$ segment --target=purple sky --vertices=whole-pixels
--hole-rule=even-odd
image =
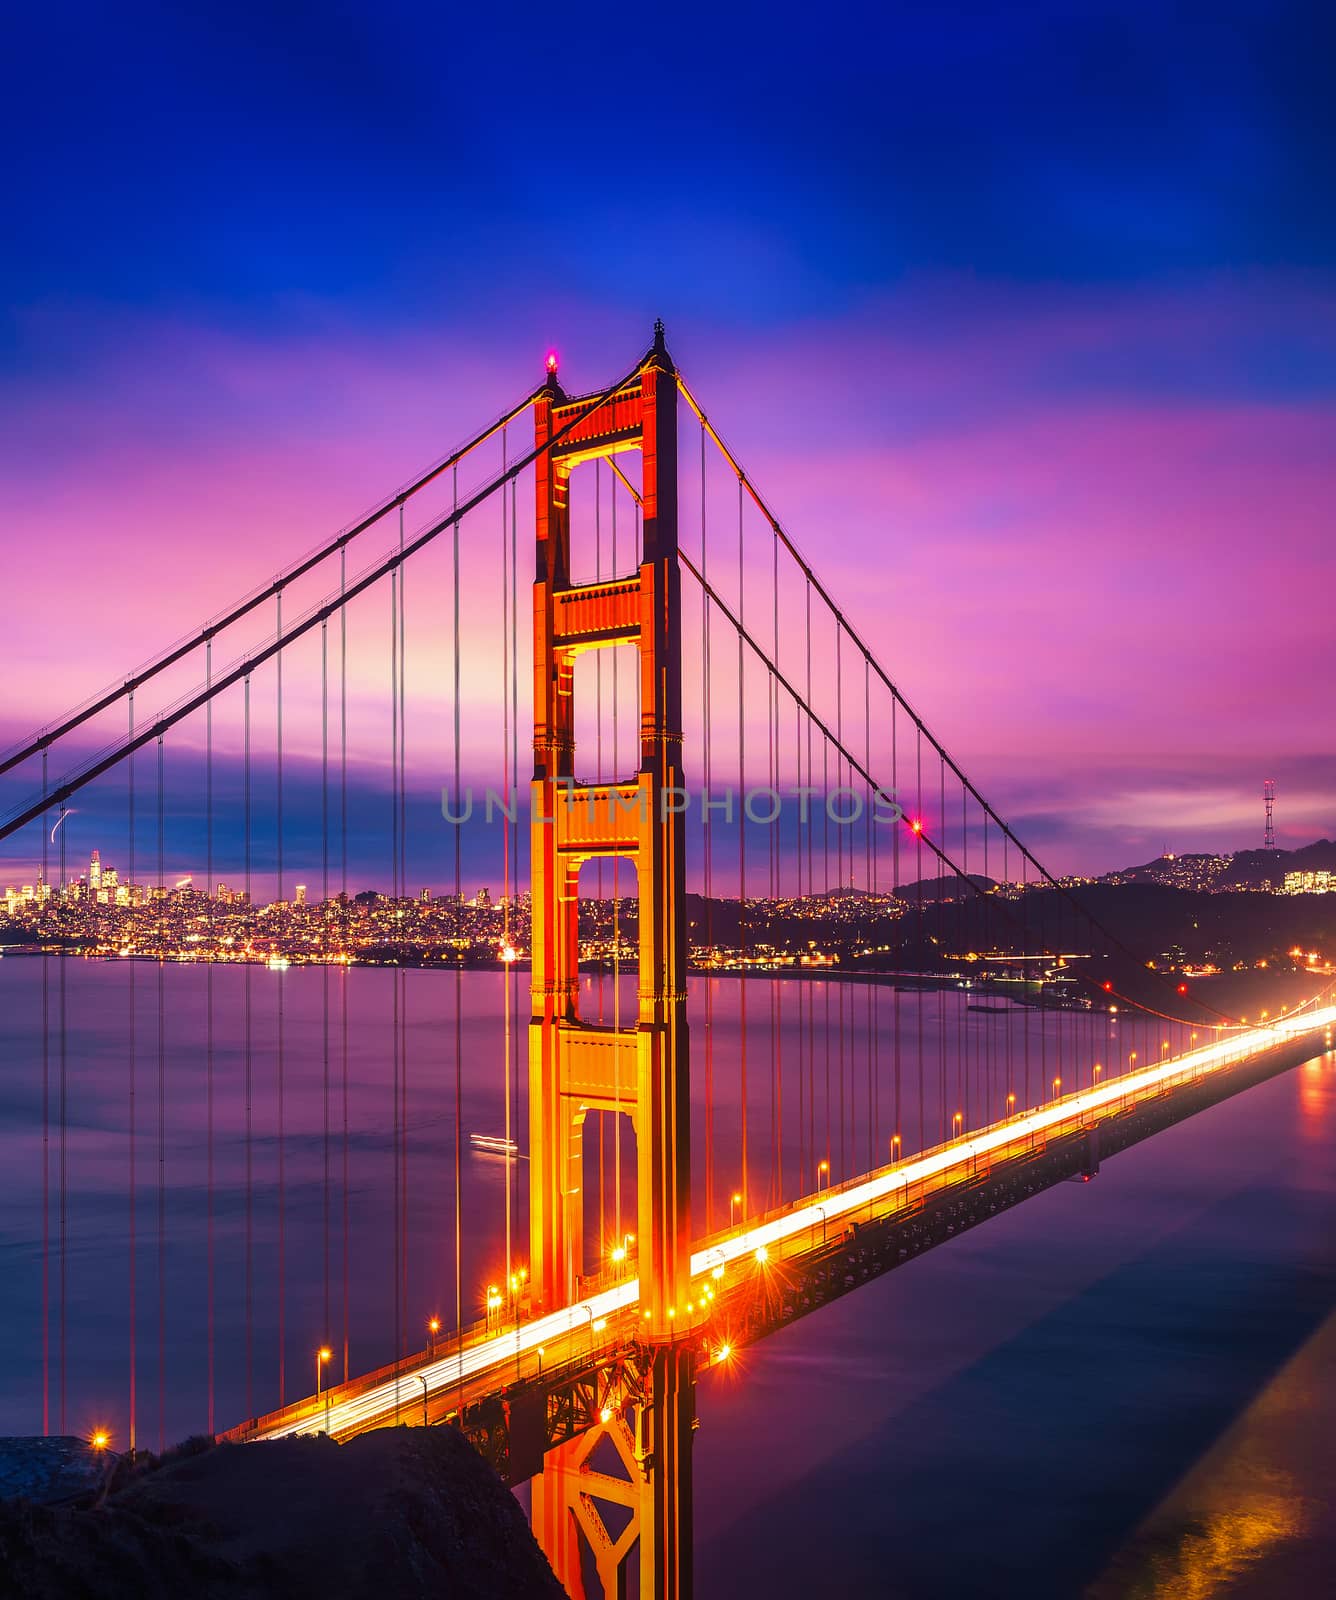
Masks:
[[[296,24],[262,44],[173,19],[142,59],[119,41],[119,106],[171,58],[162,103],[105,123],[96,29],[69,72],[78,112],[23,164],[19,198],[35,229],[33,250],[8,276],[14,357],[4,374],[5,741],[79,701],[320,541],[524,392],[553,345],[572,389],[590,389],[627,367],[661,313],[678,363],[805,553],[914,704],[998,807],[1056,868],[1108,868],[1160,851],[1260,845],[1262,778],[1275,776],[1280,843],[1336,834],[1331,684],[1336,673],[1336,285],[1329,225],[1314,217],[1332,150],[1330,108],[1304,125],[1304,49],[1255,56],[1243,39],[1200,47],[1164,24],[1052,10],[1056,42],[1022,25],[1000,40],[972,7],[966,36],[920,23],[901,43],[921,61],[888,68],[905,100],[888,124],[872,118],[857,70],[818,48],[771,143],[742,137],[758,88],[691,65],[689,38],[663,41],[685,127],[646,135],[662,169],[656,205],[620,169],[557,210],[524,153],[545,121],[532,97],[497,142],[454,144],[465,114],[442,86],[405,61],[401,104],[386,65],[418,17],[395,6],[382,37],[343,17],[317,60],[302,60]],[[1107,64],[1027,100],[1050,54],[1086,62],[1088,50]],[[565,101],[592,91],[619,62],[561,58]],[[1165,85],[1190,54],[1197,74],[1182,124]],[[430,169],[423,138],[452,169],[422,204],[411,181]],[[371,103],[349,102],[362,50]],[[513,92],[523,100],[541,67],[522,63]],[[498,714],[481,680],[470,691],[483,719]],[[437,701],[430,685],[409,712],[418,727]],[[757,65],[796,64],[771,40]],[[479,33],[465,53],[479,63],[495,41]],[[414,92],[452,109],[438,126]],[[1009,92],[993,81],[1008,63],[1022,76]]]

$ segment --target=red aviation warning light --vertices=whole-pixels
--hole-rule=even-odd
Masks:
[[[1105,993],[1113,993],[1113,985],[1111,981],[1106,981],[1101,985]]]
[[[558,359],[555,351],[550,351],[546,358],[546,371],[551,375],[555,375],[558,367]]]
[[[923,826],[922,820],[916,818],[911,821],[910,825],[913,832],[917,834],[922,832]]]

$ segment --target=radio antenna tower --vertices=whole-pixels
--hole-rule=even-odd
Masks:
[[[1274,779],[1265,779],[1264,783],[1263,796],[1264,800],[1265,816],[1264,848],[1268,850],[1275,850],[1274,806],[1276,785]]]

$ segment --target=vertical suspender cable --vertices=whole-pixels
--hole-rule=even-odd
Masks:
[[[341,1168],[341,1248],[343,1381],[348,1383],[350,1376],[350,1221],[349,1040],[350,926],[348,888],[347,686],[347,609],[341,602],[339,611],[340,630],[340,910],[342,955],[340,1020],[341,1024],[341,1111],[342,1133]],[[342,602],[346,591],[346,549],[340,552],[339,594]]]
[[[772,1108],[772,1194],[774,1203],[783,1203],[783,1088],[781,1043],[780,980],[777,973],[771,980]],[[769,731],[770,755],[770,785],[773,797],[778,794],[780,770],[780,702],[778,677],[773,672],[770,676]],[[770,892],[772,917],[780,895],[780,842],[776,815],[769,824],[771,875]],[[778,536],[772,532],[772,556],[773,658],[777,672],[779,653]]]
[[[462,1292],[462,963],[456,951],[454,982],[454,1054],[455,1076],[454,1133],[454,1221],[455,1315],[459,1354],[458,1369],[462,1407],[462,1365],[463,1343]],[[452,640],[453,656],[453,759],[452,764],[453,816],[461,817],[461,660],[460,637],[460,543],[459,524],[456,520],[452,527],[453,612]],[[459,925],[462,901],[462,823],[457,821],[454,832],[454,913],[456,930]],[[452,472],[454,510],[458,509],[458,466]]]
[[[251,681],[248,673],[243,680],[243,722],[244,870],[246,912],[248,928],[244,973],[243,1076],[245,1199],[244,1291],[245,1311],[245,1351],[247,1414],[255,1416],[254,1392],[253,1123],[253,941],[255,926],[252,869],[253,804],[251,738]]]
[[[330,1067],[329,918],[329,717],[328,692],[328,619],[323,619],[321,625],[321,867],[320,947],[322,992],[322,1222],[323,1336],[326,1341],[332,1336],[331,1296]]]
[[[395,1381],[395,1423],[399,1421],[399,1365],[402,1355],[402,1327],[400,1294],[402,1239],[400,1199],[401,1179],[399,982],[397,964],[391,967],[392,1009],[390,1023],[393,1067],[391,1081],[392,1107],[393,1189],[391,1206],[394,1241],[391,1287],[393,1304]],[[391,946],[393,962],[402,959],[398,918],[401,912],[399,874],[398,735],[398,589],[399,569],[390,572],[391,766],[392,791],[391,796],[391,900],[394,935]]]
[[[621,1033],[620,947],[620,856],[614,856],[612,867],[613,920],[613,946],[612,992],[614,1032]],[[620,1046],[614,1050],[614,1099],[618,1109],[614,1115],[614,1222],[617,1247],[623,1248],[621,1190]],[[614,648],[612,663],[612,742],[613,782],[621,776],[619,734],[619,672],[617,652]],[[611,543],[610,574],[614,579],[619,576],[616,513],[616,477],[610,473],[611,507]],[[600,1118],[600,1127],[607,1119]]]
[[[832,1100],[831,1089],[831,982],[828,972],[822,984],[824,1027],[823,1046],[825,1081],[824,1104],[825,1128],[825,1158],[828,1172],[833,1182],[831,1123]],[[830,793],[829,772],[830,743],[828,735],[823,726],[822,733],[823,781],[822,786],[822,835],[823,896],[822,901],[823,921],[829,926],[832,905],[830,880],[829,841],[829,811],[825,802]],[[841,1165],[840,1176],[841,1182],[846,1175]]]
[[[714,980],[712,972],[707,971],[704,984],[705,1064],[705,1219],[707,1236],[713,1233],[714,1150],[713,1051],[713,1012]],[[710,613],[708,594],[702,587],[702,617],[701,621],[703,786],[705,795],[709,797],[712,768]],[[703,884],[705,901],[705,942],[712,963],[714,958],[713,927],[712,832],[709,807],[702,807]],[[701,554],[702,579],[708,579],[706,432],[702,421],[700,432]]]
[[[595,783],[602,784],[605,778],[603,754],[603,651],[597,650],[594,657],[595,685]],[[605,1172],[605,1116],[600,1112],[595,1114],[598,1128],[598,1178],[599,1258],[601,1262],[607,1235],[605,1212],[606,1191]],[[603,579],[601,524],[601,458],[596,457],[594,463],[594,495],[595,583],[601,583]],[[604,900],[604,861],[601,854],[596,863],[596,908],[599,921],[595,931],[601,939],[601,923],[606,908]],[[596,962],[595,981],[597,990],[598,1026],[604,1026],[604,962],[600,959]],[[579,933],[577,927],[577,985],[579,968]],[[618,1055],[614,1050],[614,1071],[616,1075]]]
[[[849,1176],[850,1168],[846,1155],[845,991],[847,986],[842,977],[837,983],[837,1018],[839,1093],[839,1150],[841,1179]],[[838,789],[843,777],[843,748],[842,625],[837,618],[835,638],[836,672],[836,772]],[[837,823],[836,842],[836,893],[844,889],[843,869],[844,865],[843,830]],[[823,800],[827,818],[830,813],[830,791],[828,787]],[[832,903],[827,900],[827,915],[831,915]],[[850,1090],[854,1086],[850,1078]]]
[[[127,758],[128,844],[125,947],[129,950],[129,1086],[128,1141],[129,1174],[128,1191],[128,1319],[129,1403],[128,1444],[132,1458],[137,1446],[137,1250],[136,1181],[137,1039],[136,994],[135,855],[135,758],[133,750]],[[128,736],[133,740],[135,724],[134,692],[131,688],[128,698]]]
[[[512,669],[511,688],[511,750],[510,795],[512,802],[518,807],[519,740],[518,735],[519,680],[518,667],[517,497],[518,481],[512,480],[511,489],[510,622],[511,636],[510,649]],[[511,1007],[516,1029],[511,1070],[512,1078],[511,1091],[514,1116],[518,1117],[520,1096],[520,1039],[518,972],[514,961],[507,966],[507,979],[512,989]],[[512,1208],[518,1210],[518,1159],[508,1148],[506,1173],[512,1197]],[[514,858],[512,865],[512,896],[518,893],[518,863],[521,833],[517,830],[515,835]],[[513,925],[510,943],[514,943]]]
[[[811,1154],[808,1147],[806,1112],[806,1057],[803,1018],[805,984],[799,973],[796,989],[797,1008],[798,1152],[799,1194],[804,1193],[809,1179]],[[795,787],[801,787],[803,780],[802,753],[802,711],[795,695]],[[800,815],[795,834],[795,877],[796,899],[800,904],[803,896],[802,851],[802,824]]]
[[[277,1023],[277,1091],[278,1237],[278,1387],[280,1408],[285,1402],[286,1314],[286,1196],[285,1083],[285,974],[280,963],[278,976]],[[276,830],[277,900],[279,908],[279,930],[286,930],[288,923],[285,905],[284,864],[284,832],[283,653],[280,647],[276,657]],[[282,589],[276,594],[278,639],[282,639]]]
[[[906,908],[900,897],[900,854],[901,830],[897,818],[892,836],[892,892],[895,902],[896,945],[894,962],[896,973],[892,997],[893,1056],[893,1155],[898,1160],[903,1154],[903,1142],[901,992],[900,972],[903,965],[904,935],[903,927]],[[891,707],[892,781],[894,797],[899,801],[898,756],[898,705],[893,696]]]
[[[62,1436],[67,1430],[67,1364],[66,1360],[67,1312],[68,1198],[68,1115],[67,962],[62,945],[58,969],[59,1084],[59,1334],[59,1423]],[[59,899],[62,918],[67,897],[66,828],[59,828]],[[68,814],[66,804],[62,801],[59,820],[64,821]]]
[[[214,1197],[215,1162],[214,1141],[214,1079],[215,1057],[214,1020],[214,968],[215,964],[213,878],[214,865],[213,784],[213,702],[211,697],[206,705],[206,871],[205,889],[208,930],[208,957],[206,969],[206,1060],[207,1190],[206,1253],[208,1434],[215,1432],[215,1286]],[[205,644],[206,688],[212,684],[212,637]]]
[[[616,1033],[621,1032],[620,939],[620,856],[614,856],[612,867],[613,920],[613,1026]],[[614,1117],[614,1217],[617,1247],[623,1248],[621,1190],[620,1047],[614,1050],[614,1098],[619,1108]],[[619,733],[619,670],[617,653],[614,648],[612,664],[612,741],[613,781],[621,775]],[[611,502],[611,577],[619,576],[616,513],[616,478],[610,474]]]
[[[399,1292],[400,1296],[401,1352],[406,1354],[409,1268],[408,1151],[408,1033],[407,970],[402,935],[404,924],[400,921],[401,940],[394,978],[399,987],[400,1129],[401,1149],[400,1220],[402,1243]],[[398,784],[399,812],[398,824],[400,911],[406,918],[409,895],[407,874],[406,823],[407,804],[406,797],[406,567],[403,561],[405,539],[404,508],[400,506],[400,543],[398,635],[399,657],[398,758],[399,778]]]
[[[166,931],[164,749],[163,737],[160,732],[156,742],[157,764],[157,879],[156,892],[158,903],[157,1028],[157,1145],[158,1167],[157,1206],[158,1369],[159,1450],[165,1450],[165,1393],[166,1235],[166,1178],[165,1173],[166,1129],[165,975]]]
[[[740,1022],[741,1173],[742,1215],[748,1216],[751,1200],[748,1173],[747,1003],[746,966],[747,943],[745,816],[739,808],[738,823],[739,927],[740,980],[738,985]],[[743,637],[738,631],[738,754],[739,796],[745,791],[746,750],[745,727],[745,662]],[[738,616],[740,629],[745,620],[743,524],[744,506],[743,486],[739,480],[738,491]]]
[[[923,909],[923,844],[922,729],[916,729],[916,801],[915,824],[916,848],[915,870],[916,878],[916,959],[921,973],[926,969]],[[916,984],[918,1099],[918,1150],[926,1149],[926,1087],[924,1053],[923,1006],[924,995],[922,978]]]
[[[42,924],[42,1212],[42,1429],[44,1437],[50,1435],[50,1140],[50,1008],[48,943],[50,938],[49,838],[47,824],[49,813],[44,811],[42,819],[41,872],[39,884],[39,914]],[[44,795],[48,793],[48,751],[44,748],[42,754],[42,786]]]
[[[817,1183],[819,1164],[817,1160],[815,1105],[816,1072],[814,1003],[816,998],[809,981],[805,984],[808,1016],[807,1042],[808,1100],[808,1148],[813,1167],[813,1184]],[[811,581],[809,577],[805,581],[805,692],[806,704],[810,709],[812,702]],[[813,828],[809,809],[800,810],[800,821],[806,811],[807,894],[810,901],[814,896]],[[810,712],[806,715],[806,762],[807,788],[811,788],[813,776],[813,721]],[[825,1156],[828,1163],[829,1153],[826,1149]]]
[[[506,1305],[511,1306],[513,1297],[512,1228],[509,1148],[511,1135],[510,1062],[512,1043],[511,989],[505,956],[510,947],[511,893],[511,830],[509,782],[510,752],[510,689],[511,657],[508,611],[509,589],[509,561],[506,492],[504,482],[500,497],[501,527],[502,742],[501,787],[504,798],[502,809],[503,837],[503,877],[502,900],[503,944],[502,954],[503,1044],[502,1062],[505,1163],[503,1208]],[[501,432],[502,474],[506,469],[508,459],[506,430],[503,425]]]
[[[868,1134],[868,1171],[876,1167],[880,1143],[879,1017],[879,978],[869,970],[866,999],[867,1071],[870,1120]],[[872,896],[867,903],[874,909],[868,923],[871,931],[876,928],[880,915],[877,897],[876,857],[874,838],[873,807],[874,796],[869,795],[865,844],[865,890]],[[871,727],[870,666],[865,658],[864,713],[864,768],[871,773]],[[875,957],[870,960],[870,968],[878,964]]]
[[[940,1137],[944,1141],[953,1124],[949,1103],[947,1070],[944,972],[941,968],[943,953],[940,943],[935,948],[934,966],[939,968],[937,975],[940,1115]],[[943,848],[947,841],[947,825],[945,791],[945,764],[939,754],[939,807],[937,815],[937,836]],[[937,925],[945,935],[945,920],[942,896],[945,891],[945,880],[939,864],[936,869],[937,894],[934,901]]]

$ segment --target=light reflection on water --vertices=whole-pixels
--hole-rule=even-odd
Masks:
[[[865,1594],[935,1597],[1300,1596],[1324,1591],[1332,1518],[1336,1402],[1322,1376],[1336,1355],[1336,1068],[1326,1056],[1113,1160],[1093,1185],[1064,1185],[776,1336],[701,1384],[695,1454],[699,1594]],[[69,962],[69,1426],[124,1425],[126,968],[113,964]],[[0,1168],[6,1175],[0,1258],[6,1288],[0,1334],[0,1433],[40,1426],[41,1059],[39,962],[0,962]],[[203,969],[167,968],[168,1261],[166,1435],[176,1438],[203,1425],[204,1179]],[[323,975],[296,968],[284,976],[289,1369],[298,1388],[310,1351],[338,1329],[338,1099],[335,1095],[333,1328],[323,1310]],[[355,971],[349,1036],[353,1370],[387,1358],[392,1178],[388,972]],[[411,1320],[453,1311],[453,978],[408,973]],[[244,1231],[241,973],[216,973],[217,1410],[220,1427],[246,1416],[241,1269]],[[156,968],[138,969],[141,1439],[156,1444]],[[256,1282],[271,1285],[275,1259],[274,1045],[278,978],[252,973]],[[473,972],[462,980],[464,1130],[502,1132],[502,978]],[[465,1281],[481,1290],[500,1258],[506,1163],[465,1158]],[[723,1070],[737,1026],[736,985],[722,983],[714,994],[717,1148],[737,1144],[737,1099]],[[254,1335],[256,1408],[274,1403],[277,1333],[273,1295],[259,1288]],[[933,1052],[998,1025],[934,995],[923,1020]],[[901,1046],[916,1042],[915,1002],[907,1000]],[[331,979],[336,1082],[340,977]],[[528,1012],[523,978],[511,996],[516,1020]],[[525,1218],[522,1163],[515,1211],[517,1240]],[[697,1066],[702,1052],[699,1003],[692,1012]],[[523,1140],[522,1073],[513,1122]],[[751,1016],[769,1014],[756,983]],[[905,1071],[907,1122],[915,1073]],[[764,1190],[765,1152],[752,1155]],[[785,1143],[791,1181],[799,1153]]]
[[[751,1350],[746,1380],[728,1388],[703,1384],[696,1449],[698,1592],[707,1600],[748,1590],[777,1598],[823,1593],[904,1596],[924,1600],[1023,1595],[1028,1600],[1299,1599],[1328,1592],[1336,1527],[1336,1400],[1329,1382],[1336,1341],[1336,1061],[1327,1055],[1110,1161],[1092,1185],[1062,1185]]]

